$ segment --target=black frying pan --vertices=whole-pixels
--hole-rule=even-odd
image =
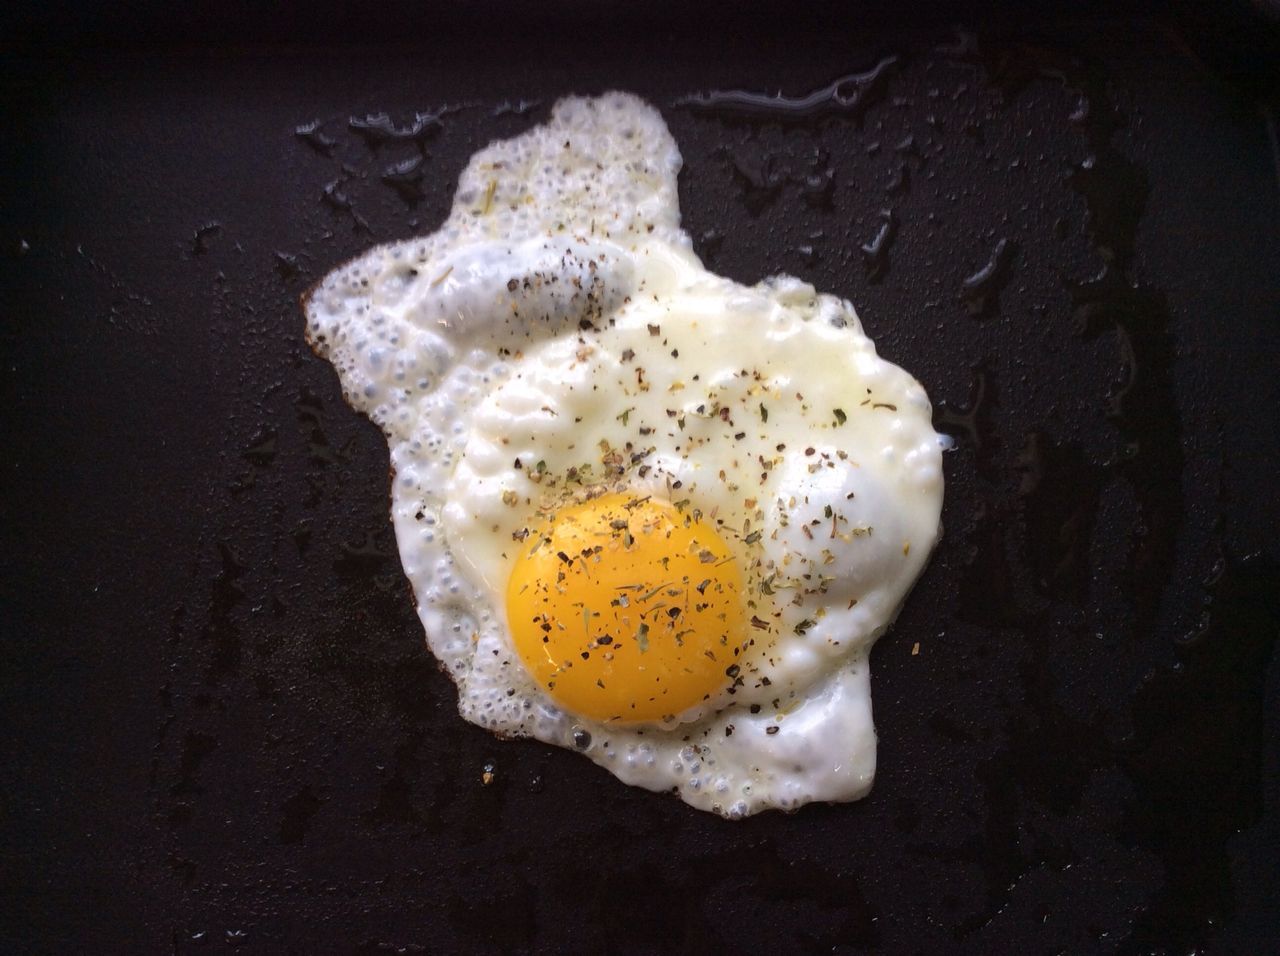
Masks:
[[[407,11],[397,42],[335,5],[258,22],[269,41],[199,8],[156,14],[138,26],[116,13],[23,10],[8,35],[0,138],[5,448],[0,626],[3,630],[0,946],[7,951],[366,951],[1261,952],[1275,947],[1278,897],[1277,448],[1280,246],[1272,21],[1236,6],[1124,21],[1003,19],[958,32],[939,17],[905,27],[883,8],[801,22],[663,10],[663,27],[635,11],[573,19],[565,3],[548,10]],[[426,653],[387,519],[386,452],[377,430],[342,404],[336,376],[304,344],[297,296],[329,268],[371,245],[435,228],[469,153],[540,119],[558,94],[632,89],[661,106],[686,157],[680,192],[688,231],[712,268],[745,282],[786,270],[853,299],[881,352],[921,378],[959,449],[947,458],[946,538],[871,665],[881,761],[874,792],[862,802],[728,823],[619,782],[578,756],[529,742],[497,740],[457,718],[452,686]],[[802,96],[893,55],[899,59],[872,96],[798,116],[673,104],[695,92],[742,90]],[[383,138],[349,121],[383,111],[398,121],[457,106],[414,136]]]

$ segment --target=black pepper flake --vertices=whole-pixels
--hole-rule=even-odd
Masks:
[[[515,292],[519,286],[519,281],[515,278],[510,278],[507,284],[507,288],[509,292]]]
[[[572,733],[572,738],[575,748],[579,750],[585,750],[589,748],[592,742],[592,737],[588,731],[581,729],[575,729]]]
[[[775,735],[779,732],[780,728],[775,725],[766,728],[766,733],[769,735]]]
[[[660,325],[652,324],[647,324],[647,329],[650,335],[655,337],[659,335],[661,331]]]

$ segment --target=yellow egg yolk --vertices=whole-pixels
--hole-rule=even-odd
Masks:
[[[515,646],[529,671],[560,705],[573,714],[602,721],[643,722],[675,716],[733,687],[746,635],[743,576],[737,559],[713,526],[666,502],[627,494],[613,493],[561,508],[525,536],[508,585],[507,615]]]

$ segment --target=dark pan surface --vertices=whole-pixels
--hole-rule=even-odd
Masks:
[[[1175,29],[1115,24],[1034,29],[722,37],[659,30],[626,37],[457,31],[416,47],[283,46],[8,56],[0,146],[3,406],[0,752],[0,949],[7,951],[522,951],[1261,952],[1276,939],[1280,851],[1277,494],[1280,320],[1280,190],[1265,112]],[[728,823],[618,782],[583,759],[530,742],[497,740],[457,718],[452,687],[426,653],[387,519],[387,458],[380,433],[342,403],[335,374],[305,348],[297,296],[329,268],[372,244],[435,228],[470,152],[536,122],[558,94],[631,88],[661,106],[686,158],[680,189],[687,227],[712,268],[744,281],[787,270],[853,299],[881,351],[924,381],[959,449],[947,458],[946,538],[872,665],[881,767],[866,801]],[[676,108],[679,97],[716,88],[805,94],[890,55],[901,59],[855,109],[803,117]],[[458,105],[418,139],[373,143],[347,122],[383,110],[396,119]],[[417,156],[422,174],[387,183],[384,171]]]

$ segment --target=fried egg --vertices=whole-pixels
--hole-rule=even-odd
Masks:
[[[392,469],[392,515],[400,553],[431,651],[456,683],[461,716],[503,736],[529,736],[582,753],[626,783],[677,794],[691,806],[729,817],[864,796],[875,774],[876,737],[871,715],[868,651],[893,620],[939,537],[943,451],[925,390],[911,375],[877,355],[851,304],[791,277],[774,277],[750,288],[706,271],[681,228],[676,188],[681,156],[658,111],[630,94],[560,100],[545,124],[478,152],[463,172],[449,219],[429,237],[378,247],[327,275],[304,299],[308,341],[337,368],[346,400],[386,432]]]

